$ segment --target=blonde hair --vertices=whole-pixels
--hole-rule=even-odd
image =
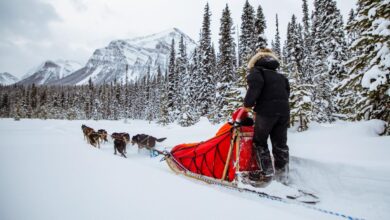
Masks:
[[[276,56],[271,49],[267,48],[261,48],[259,49],[258,49],[256,54],[249,60],[248,65],[248,69],[252,69],[255,65],[256,62],[260,59],[267,56],[271,57],[278,61],[280,60]]]

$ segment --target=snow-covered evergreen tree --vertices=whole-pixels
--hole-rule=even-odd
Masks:
[[[290,125],[293,126],[298,123],[297,131],[304,131],[308,129],[309,119],[312,107],[311,98],[312,85],[307,84],[303,82],[302,74],[297,71],[291,74],[290,83],[290,110],[291,108],[290,115]]]
[[[178,80],[176,70],[176,63],[175,56],[176,58],[175,46],[175,42],[173,38],[172,40],[169,57],[168,72],[167,78],[168,80],[168,90],[167,105],[169,117],[168,121],[171,122],[175,121],[177,117],[178,112],[177,97],[177,90]]]
[[[191,103],[189,111],[190,111],[195,123],[198,121],[201,115],[201,111],[199,103],[201,102],[199,94],[199,85],[201,85],[201,81],[202,79],[200,75],[200,55],[198,52],[198,48],[195,48],[189,61],[189,98],[188,96],[190,104]]]
[[[350,48],[355,40],[359,37],[360,33],[355,29],[351,29],[347,31],[347,43],[349,48]],[[347,27],[353,26],[352,25],[356,18],[356,14],[354,10],[355,9],[351,9],[349,13],[348,21],[347,23]],[[349,58],[351,58],[353,56],[351,53]]]
[[[280,39],[281,41],[279,30],[279,25],[278,16],[276,13],[276,32],[274,42],[272,45],[272,49],[279,59],[281,59],[282,55],[281,48],[281,44]]]
[[[218,60],[217,71],[216,104],[216,108],[214,114],[214,122],[220,122],[230,116],[230,115],[238,106],[242,105],[242,102],[238,103],[236,100],[240,93],[237,91],[236,60],[235,43],[234,38],[233,23],[228,5],[227,4],[222,13],[220,30],[219,35],[219,45]]]
[[[267,40],[264,34],[266,27],[266,23],[265,19],[261,5],[259,5],[257,9],[257,11],[254,23],[254,35],[255,45],[254,43],[255,49],[266,48],[267,46]]]
[[[314,67],[313,62],[313,58],[311,48],[312,50],[312,41],[311,28],[311,24],[309,15],[309,11],[308,7],[307,0],[303,0],[302,8],[303,14],[302,18],[303,30],[303,45],[302,49],[303,53],[302,67],[303,81],[304,83],[311,84],[313,83],[312,79]]]
[[[254,9],[247,0],[246,1],[243,10],[241,18],[241,31],[239,39],[239,49],[238,47],[239,55],[239,66],[245,66],[248,61],[255,51],[255,38],[256,40],[254,26],[255,28],[255,20]]]
[[[363,96],[359,102],[355,102],[349,97],[344,97],[344,105],[350,104],[356,111],[352,119],[359,120],[380,119],[390,123],[390,113],[389,109],[390,103],[390,17],[389,0],[378,1],[368,0],[358,0],[358,10],[356,14],[356,18],[349,24],[348,31],[355,31],[362,34],[352,44],[351,48],[353,52],[358,54],[358,56],[352,57],[346,65],[350,66],[349,77],[341,83],[340,89],[348,90]],[[388,125],[386,134],[390,134],[390,129]]]
[[[315,0],[315,9],[313,17],[312,32],[312,54],[315,59],[314,62],[313,80],[315,85],[313,109],[313,119],[319,122],[331,122],[335,120],[334,114],[336,110],[334,104],[335,95],[333,92],[333,85],[337,84],[345,75],[345,71],[343,67],[343,63],[346,58],[346,47],[342,18],[339,9],[337,9],[336,4],[333,0]]]
[[[169,95],[169,83],[168,74],[166,71],[164,80],[161,82],[160,87],[161,94],[160,103],[160,112],[159,110],[160,117],[158,121],[159,124],[166,125],[170,123],[169,116],[169,109],[168,105],[169,101],[168,97]]]
[[[215,67],[213,64],[215,60],[215,56],[212,49],[211,41],[210,18],[211,14],[208,2],[205,7],[200,40],[199,51],[200,58],[199,63],[199,68],[200,78],[198,88],[198,95],[197,102],[199,105],[200,111],[202,116],[205,116],[209,114],[212,107],[212,103],[214,100],[215,95],[214,74]]]
[[[288,25],[287,36],[285,48],[285,56],[287,57],[284,57],[285,63],[284,62],[285,70],[288,75],[292,75],[294,72],[298,72],[300,74],[304,73],[303,72],[303,44],[302,29],[301,25],[297,23],[296,17],[297,16],[293,15],[291,21]]]
[[[303,131],[307,129],[310,116],[311,116],[311,85],[307,84],[304,79],[304,74],[303,63],[304,59],[303,48],[304,42],[302,33],[303,29],[301,25],[297,21],[295,15],[293,15],[291,21],[288,25],[287,36],[286,43],[284,47],[284,70],[290,82],[290,107],[291,111],[290,124],[293,125],[297,122],[299,123],[298,127],[298,131]]]
[[[180,40],[179,47],[178,56],[176,62],[177,72],[179,80],[177,92],[178,97],[177,101],[179,105],[178,123],[182,126],[186,127],[191,125],[196,122],[192,113],[191,109],[191,105],[190,94],[190,88],[191,78],[190,74],[188,70],[189,65],[188,60],[186,49],[186,45],[184,44],[183,35]]]

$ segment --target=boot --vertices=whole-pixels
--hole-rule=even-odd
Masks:
[[[250,179],[256,179],[256,178],[260,180],[261,181],[268,181],[272,180],[274,173],[272,162],[272,161],[269,150],[267,148],[266,150],[258,149],[261,147],[256,147],[256,158],[258,165],[260,169],[260,172],[256,173],[253,174],[251,178],[251,174],[250,177]]]
[[[289,177],[288,179],[289,173],[289,167],[287,163],[286,165],[280,168],[276,168],[275,171],[274,179],[279,182],[285,185],[288,185],[289,181]]]

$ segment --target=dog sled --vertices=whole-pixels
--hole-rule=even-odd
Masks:
[[[269,185],[271,181],[258,182],[254,186],[248,177],[250,172],[260,172],[252,147],[254,129],[253,122],[245,108],[240,108],[232,114],[232,119],[221,127],[213,138],[199,143],[181,144],[172,148],[170,152],[164,151],[164,152],[156,150],[158,154],[162,154],[170,169],[176,173],[205,182],[210,184],[219,185],[243,192],[253,193],[270,199],[283,201],[286,199],[301,203],[312,204],[319,202],[318,196],[299,189],[294,189],[288,186],[282,186],[288,189],[289,194],[272,195],[261,189]]]
[[[244,174],[255,171],[259,169],[252,151],[253,121],[243,107],[234,112],[230,122],[224,124],[213,138],[203,142],[187,144],[181,144],[176,146],[171,150],[169,156],[165,158],[169,166],[174,172],[179,173],[208,182],[214,180],[226,185],[235,186],[238,182],[238,178]]]

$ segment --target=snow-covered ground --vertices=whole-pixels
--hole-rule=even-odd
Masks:
[[[161,149],[168,148],[184,142],[195,142],[208,139],[214,135],[219,126],[209,124],[205,119],[193,127],[185,128],[174,125],[165,127],[144,121],[76,121],[50,120],[23,120],[1,119],[0,124],[0,219],[9,220],[20,219],[186,219],[337,219],[336,217],[300,206],[273,201],[207,184],[176,175],[158,158],[150,158],[146,152],[139,152],[132,146],[128,146],[127,159],[113,155],[113,146],[112,142],[103,145],[101,149],[92,148],[84,141],[80,126],[85,124],[96,129],[104,128],[109,132],[128,132],[132,135],[142,133],[169,138],[157,146]],[[376,134],[384,127],[380,120],[354,123],[340,122],[322,125],[312,124],[309,131],[299,133],[289,130],[289,143],[291,155],[291,184],[316,192],[322,200],[316,207],[367,219],[390,219],[390,137],[381,137]]]

